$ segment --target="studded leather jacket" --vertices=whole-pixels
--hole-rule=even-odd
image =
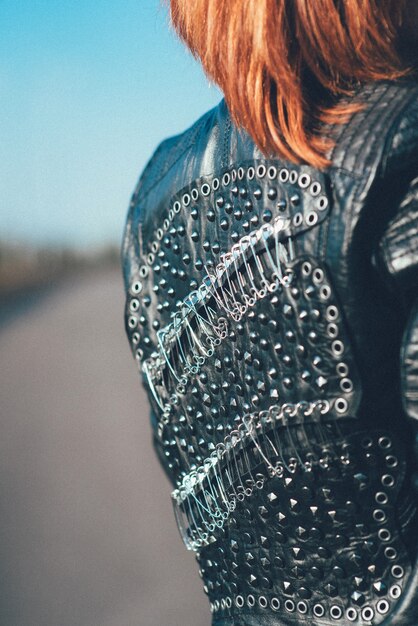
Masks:
[[[362,87],[354,98],[363,105],[346,125],[326,129],[335,141],[330,167],[324,171],[265,158],[247,135],[232,124],[224,100],[183,134],[162,142],[147,165],[132,196],[121,250],[126,293],[126,330],[150,401],[154,446],[171,481],[175,515],[186,546],[195,551],[215,626],[370,624],[413,626],[418,625],[418,588],[415,471],[415,427],[418,413],[418,87],[416,83],[379,83]]]

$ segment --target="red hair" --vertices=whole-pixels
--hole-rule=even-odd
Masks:
[[[207,75],[221,88],[234,121],[248,132],[265,155],[276,154],[294,162],[304,162],[321,168],[329,164],[325,154],[332,144],[321,131],[321,123],[343,123],[357,108],[346,99],[361,82],[398,79],[409,71],[398,50],[398,39],[407,0],[170,0],[172,22],[177,32],[195,56],[199,58]]]

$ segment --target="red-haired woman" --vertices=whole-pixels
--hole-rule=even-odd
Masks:
[[[187,547],[196,552],[215,625],[374,624],[413,626],[418,625],[417,515],[417,497],[413,480],[416,465],[415,442],[418,413],[418,95],[414,55],[407,52],[415,3],[391,0],[171,0],[171,15],[176,30],[226,97],[182,135],[163,141],[152,157],[133,194],[123,245],[127,333],[150,399],[155,447],[172,482],[177,521]]]

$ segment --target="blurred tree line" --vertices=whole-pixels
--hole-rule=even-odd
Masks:
[[[44,285],[50,285],[67,276],[85,272],[106,270],[112,267],[118,267],[120,262],[120,251],[118,246],[110,244],[87,249],[77,249],[69,247],[39,246],[30,245],[19,242],[0,242],[0,291],[2,295],[28,288],[38,288]]]

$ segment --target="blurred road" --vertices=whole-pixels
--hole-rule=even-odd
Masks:
[[[208,626],[210,622],[209,606],[203,591],[194,556],[185,549],[178,534],[170,503],[170,488],[151,449],[147,407],[137,370],[123,330],[123,299],[122,278],[118,271],[110,270],[101,274],[85,276],[56,288],[32,308],[0,329],[0,624],[6,626]]]

